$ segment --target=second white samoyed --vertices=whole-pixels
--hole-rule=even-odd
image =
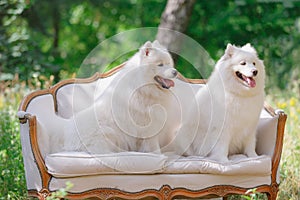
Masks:
[[[207,84],[196,93],[195,101],[190,106],[189,118],[185,120],[181,127],[177,133],[176,146],[174,150],[179,154],[189,155],[208,156],[212,159],[223,162],[228,161],[228,156],[234,154],[242,153],[250,157],[258,156],[255,151],[256,139],[256,130],[259,118],[264,102],[264,86],[265,72],[263,63],[258,57],[256,51],[249,43],[241,48],[228,44],[225,53],[217,63],[213,72],[208,80]],[[176,89],[179,90],[180,84],[178,84]]]
[[[139,52],[134,55],[119,72],[112,76],[115,76],[100,98],[98,98],[93,106],[76,114],[69,121],[65,129],[64,150],[69,151],[87,151],[93,153],[106,153],[128,151],[151,152],[160,153],[160,142],[167,140],[168,134],[164,133],[172,133],[176,127],[175,112],[170,103],[173,96],[168,89],[174,86],[174,82],[172,79],[176,77],[178,72],[174,67],[172,58],[165,48],[164,48],[156,41],[152,42],[147,42],[140,48]]]

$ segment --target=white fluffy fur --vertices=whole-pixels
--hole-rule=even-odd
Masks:
[[[214,70],[205,86],[197,91],[194,102],[190,102],[189,116],[182,125],[177,134],[175,150],[178,154],[206,156],[219,161],[228,161],[228,155],[242,153],[250,157],[258,156],[255,151],[256,139],[256,129],[258,122],[260,113],[263,107],[264,97],[264,82],[265,74],[263,62],[258,57],[254,48],[249,44],[239,48],[228,43],[225,53],[217,63]],[[237,71],[245,76],[253,78],[249,79],[251,84],[241,80],[236,73]],[[181,86],[176,83],[176,89],[179,90]],[[253,74],[257,69],[257,75]]]
[[[160,86],[153,78],[158,75],[164,78],[170,79],[175,78],[177,72],[173,67],[173,61],[169,53],[156,41],[152,42],[146,42],[140,49],[126,64],[123,69],[114,75],[115,77],[104,93],[93,106],[76,114],[69,120],[65,129],[64,149],[67,151],[88,151],[92,153],[105,153],[125,151],[156,152],[160,153],[160,143],[165,141],[169,137],[167,133],[172,133],[176,127],[176,122],[172,117],[175,111],[170,107],[170,103],[173,96],[169,90]]]

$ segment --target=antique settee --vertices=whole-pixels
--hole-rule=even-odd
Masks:
[[[111,199],[119,198],[124,199],[142,199],[147,197],[161,199],[215,197],[226,197],[233,194],[243,194],[250,189],[255,188],[257,192],[266,193],[269,199],[276,199],[279,186],[279,165],[282,151],[285,123],[287,116],[283,111],[276,111],[266,104],[261,113],[258,129],[256,152],[261,156],[254,158],[248,158],[242,155],[231,156],[229,163],[219,163],[197,157],[185,157],[169,161],[166,156],[148,153],[128,152],[109,155],[93,155],[83,152],[58,152],[53,149],[53,140],[49,139],[49,134],[55,134],[59,138],[60,127],[56,126],[56,117],[68,118],[74,113],[86,108],[93,101],[95,89],[99,80],[103,81],[108,80],[117,72],[122,69],[121,65],[104,74],[97,73],[89,79],[72,79],[62,81],[48,89],[32,92],[24,98],[19,107],[18,115],[20,122],[21,141],[27,185],[28,195],[44,199],[54,191],[64,187],[67,181],[71,182],[74,186],[69,190],[66,199],[84,199],[88,198]],[[186,80],[196,86],[205,83],[201,80]],[[106,165],[98,161],[107,161],[112,165]],[[111,167],[117,165],[117,168]]]

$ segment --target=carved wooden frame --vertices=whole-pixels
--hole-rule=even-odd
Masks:
[[[237,194],[244,194],[249,188],[244,188],[228,185],[218,185],[198,190],[190,190],[186,188],[172,188],[168,185],[163,185],[160,189],[156,190],[151,188],[137,192],[129,192],[111,188],[99,188],[79,193],[68,193],[67,198],[72,199],[98,198],[103,199],[113,199],[117,198],[130,199],[139,199],[149,197],[153,197],[159,199],[172,199],[176,197],[192,198],[201,197],[222,197],[226,198],[228,195]],[[51,194],[49,190],[49,184],[52,176],[48,172],[45,163],[38,146],[37,135],[36,117],[26,113],[25,116],[19,119],[21,124],[28,123],[29,125],[29,136],[33,155],[39,171],[42,182],[42,188],[40,191],[34,190],[28,190],[28,195],[43,200]],[[274,153],[272,157],[272,161],[271,184],[258,186],[256,189],[257,192],[266,193],[269,200],[275,200],[279,189],[279,185],[276,181],[277,173],[282,152],[284,132],[287,115],[282,111],[275,113],[274,109],[269,106],[270,105],[265,104],[265,109],[273,116],[279,115],[278,116],[276,143],[274,149]],[[48,89],[36,91],[26,96],[20,104],[19,111],[25,111],[31,100],[38,96],[49,94],[52,94],[55,104],[55,111],[57,111],[56,96],[57,90],[65,85],[77,83],[88,83],[110,76],[120,70],[125,65],[122,64],[105,73],[101,74],[97,73],[92,77],[84,79],[75,79],[63,80],[52,87]],[[180,75],[179,78],[193,84],[203,84],[207,81],[199,79],[187,79]]]

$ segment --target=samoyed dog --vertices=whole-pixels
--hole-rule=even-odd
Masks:
[[[259,118],[264,102],[264,85],[265,73],[263,61],[258,58],[256,50],[249,44],[242,47],[238,47],[228,44],[224,54],[217,63],[213,72],[205,85],[196,92],[194,101],[190,102],[188,118],[185,119],[178,132],[174,150],[177,154],[207,156],[214,160],[224,162],[228,161],[228,156],[241,153],[251,157],[257,156],[255,151],[256,141],[256,130]],[[180,90],[181,85],[176,83],[176,89]]]
[[[68,120],[67,126],[65,127],[64,150],[69,151],[87,151],[93,153],[107,153],[127,151],[149,152],[160,153],[160,144],[168,140],[169,134],[173,133],[176,126],[176,112],[171,105],[173,95],[169,88],[173,87],[174,83],[173,79],[177,76],[177,70],[173,67],[174,64],[171,56],[165,48],[160,45],[158,41],[151,43],[148,40],[132,58],[128,60],[124,67],[114,75],[114,79],[109,84],[100,98],[96,99],[94,105],[76,114]]]

